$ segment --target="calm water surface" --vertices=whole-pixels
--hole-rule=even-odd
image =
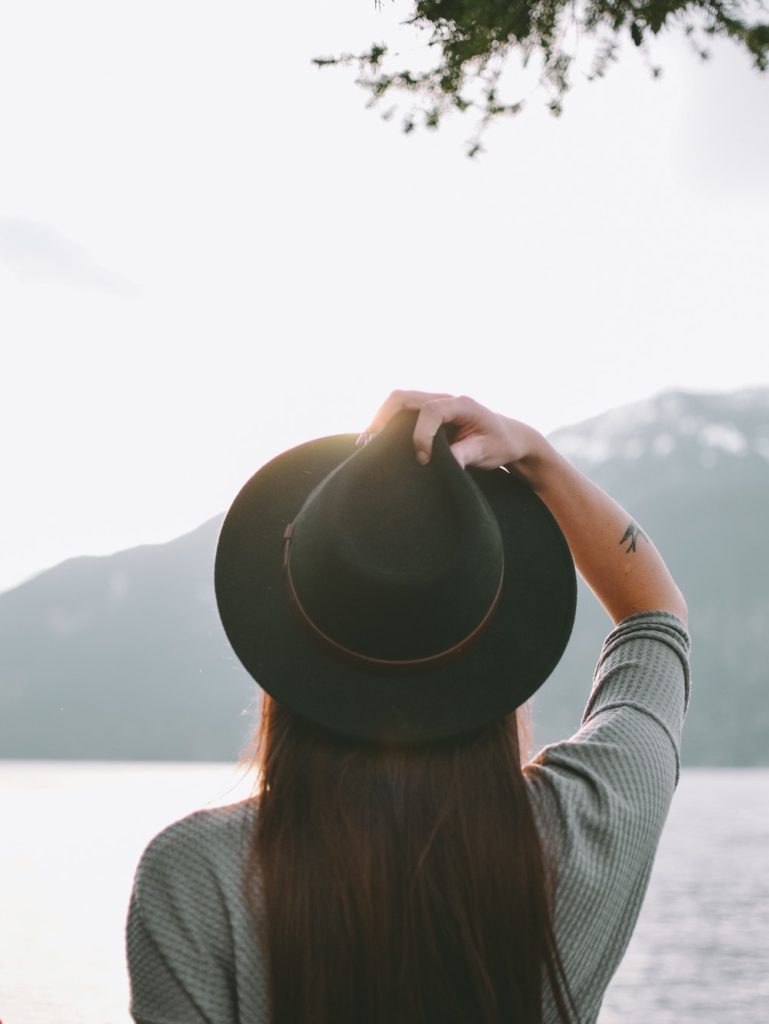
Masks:
[[[0,802],[4,835],[0,847],[0,1021],[4,1024],[130,1024],[123,950],[124,919],[134,868],[145,843],[165,824],[199,807],[232,802],[248,795],[249,784],[228,765],[171,765],[15,762],[0,761]],[[600,1024],[765,1024],[769,1019],[769,770],[689,770],[684,772],[661,844],[645,905],[630,947],[605,999]]]

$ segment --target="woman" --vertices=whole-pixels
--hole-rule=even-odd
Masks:
[[[240,660],[267,691],[256,758],[259,781],[255,800],[193,815],[167,829],[149,845],[137,872],[127,928],[133,1018],[143,1024],[494,1022],[596,1022],[602,998],[635,924],[678,773],[678,748],[688,696],[688,642],[685,601],[652,543],[618,505],[567,462],[534,429],[463,398],[397,391],[386,400],[357,449],[348,436],[317,440],[279,456],[249,480],[227,515],[216,555],[216,595],[225,630]],[[547,748],[524,766],[525,703],[556,665],[569,637],[575,607],[574,563],[616,625],[604,644],[581,728],[571,739]]]

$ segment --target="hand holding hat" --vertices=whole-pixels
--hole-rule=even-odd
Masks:
[[[405,410],[418,412],[414,434],[414,445],[418,461],[425,465],[430,459],[434,437],[442,425],[451,424],[455,429],[454,439],[450,446],[455,459],[464,468],[472,466],[489,470],[504,466],[514,471],[514,464],[531,453],[542,436],[528,425],[493,412],[469,397],[397,390],[392,393],[378,411],[366,433],[369,437],[380,432],[394,416]]]

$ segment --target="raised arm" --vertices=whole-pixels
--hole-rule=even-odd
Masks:
[[[371,431],[379,431],[390,418],[403,409],[420,410],[414,436],[416,458],[424,464],[429,461],[434,437],[441,424],[452,424],[457,428],[452,450],[460,465],[492,469],[503,466],[527,483],[548,507],[565,535],[578,570],[615,623],[636,612],[652,610],[669,611],[687,622],[687,604],[655,546],[634,520],[617,503],[560,455],[536,429],[493,412],[471,399],[411,391],[393,391],[371,423]]]

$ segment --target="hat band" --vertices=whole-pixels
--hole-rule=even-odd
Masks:
[[[462,653],[481,635],[495,614],[501,598],[504,574],[503,564],[497,589],[487,610],[476,627],[459,642],[435,654],[415,659],[388,659],[372,657],[353,650],[339,643],[318,627],[302,604],[295,587],[291,571],[290,558],[290,550],[293,527],[292,523],[286,527],[284,535],[284,544],[283,565],[290,598],[300,617],[309,628],[311,632],[337,655],[374,667],[413,669],[421,667],[433,667]]]

